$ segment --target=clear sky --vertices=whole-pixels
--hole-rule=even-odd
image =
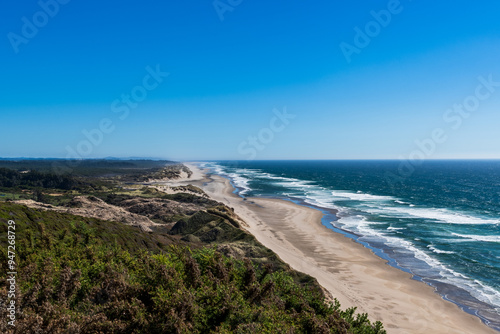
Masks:
[[[473,2],[461,0],[342,1],[186,0],[152,1],[40,0],[42,1],[5,1],[0,12],[0,121],[2,134],[0,157],[157,157],[181,160],[232,159],[389,159],[424,157],[429,158],[500,158],[500,2],[495,0]]]

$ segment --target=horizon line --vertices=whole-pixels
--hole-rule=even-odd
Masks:
[[[107,157],[101,158],[97,157],[77,159],[71,159],[52,157],[0,157],[0,160],[7,161],[32,160],[55,160],[78,161],[103,160],[138,160],[159,161],[182,162],[205,162],[228,161],[239,161],[243,162],[262,161],[404,161],[409,159],[385,158],[298,158],[276,159],[256,159],[252,160],[230,159],[176,159],[152,157]],[[499,158],[432,158],[420,159],[417,161],[475,161],[480,160],[485,161],[500,160],[500,156]]]

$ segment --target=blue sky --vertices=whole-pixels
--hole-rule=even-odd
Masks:
[[[180,160],[255,159],[405,159],[418,156],[428,159],[451,158],[500,158],[500,51],[500,2],[491,0],[482,2],[409,0],[367,1],[346,4],[339,1],[318,1],[306,2],[246,0],[194,1],[122,1],[118,4],[91,0],[43,0],[39,1],[8,2],[0,13],[0,119],[4,139],[0,144],[0,157],[119,157],[138,156],[167,158]],[[469,109],[459,113],[449,108],[469,102]],[[432,135],[441,130],[439,140]]]

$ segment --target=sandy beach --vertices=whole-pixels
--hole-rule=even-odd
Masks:
[[[333,232],[321,224],[322,213],[317,210],[305,207],[286,201],[274,199],[250,198],[244,200],[233,193],[234,189],[227,179],[214,175],[208,177],[194,164],[186,164],[193,172],[192,178],[176,180],[172,185],[192,184],[200,187],[211,197],[231,207],[248,225],[244,227],[263,244],[274,251],[283,260],[295,269],[313,276],[331,295],[338,299],[344,309],[348,307],[356,306],[358,312],[367,312],[372,321],[381,320],[388,333],[499,333],[484,324],[476,317],[466,313],[453,303],[443,300],[430,286],[411,279],[411,275],[388,265],[368,249],[344,236]]]

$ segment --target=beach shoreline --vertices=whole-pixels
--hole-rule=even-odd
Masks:
[[[256,237],[258,241],[273,251],[294,269],[316,278],[321,286],[341,303],[343,309],[356,306],[359,313],[368,313],[372,321],[381,320],[388,333],[499,333],[486,325],[477,317],[463,311],[455,304],[445,300],[426,284],[412,279],[412,275],[390,266],[366,247],[339,233],[334,232],[323,225],[321,221],[323,213],[316,209],[280,199],[262,198],[243,198],[235,194],[233,185],[227,179],[217,175],[208,175],[194,164],[186,163],[193,172],[192,178],[175,180],[172,185],[194,184],[204,190],[210,197],[231,207],[246,223],[245,229]]]

